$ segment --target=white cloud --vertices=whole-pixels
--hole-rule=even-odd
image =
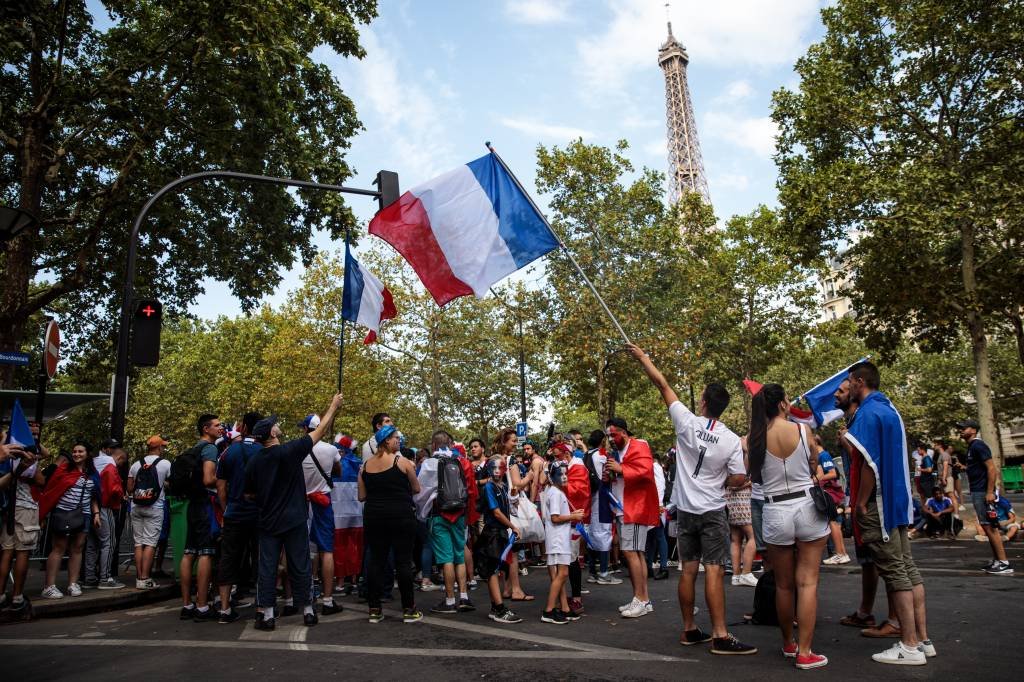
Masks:
[[[538,25],[560,23],[567,21],[569,17],[569,0],[506,0],[504,4],[504,11],[507,17],[519,23]]]
[[[578,138],[591,138],[595,137],[593,132],[580,128],[550,124],[530,119],[502,117],[499,121],[502,125],[539,139],[552,139],[562,141],[572,140]]]
[[[440,92],[445,100],[453,99],[453,93],[440,84],[434,72],[432,89],[428,92],[414,78],[403,78],[395,50],[384,45],[380,37],[368,26],[361,30],[360,39],[368,54],[361,61],[350,60],[363,96],[358,101],[361,108],[369,104],[373,111],[376,132],[385,134],[390,141],[393,154],[412,178],[427,179],[456,164],[447,141],[449,137],[444,122],[453,118],[450,112],[442,112],[432,94]],[[431,80],[431,72],[426,77]]]
[[[722,67],[739,66],[769,67],[792,62],[805,48],[804,34],[815,24],[819,0],[718,0],[711,3],[687,3],[673,9],[673,34],[686,48],[692,62]],[[620,92],[633,73],[650,68],[655,61],[655,49],[666,40],[666,19],[662,3],[649,0],[608,0],[612,18],[604,32],[577,42],[583,88],[595,96]]]
[[[743,191],[747,190],[750,184],[750,180],[746,175],[737,173],[726,173],[709,178],[709,183],[713,192],[718,192],[722,190],[730,190]]]
[[[729,83],[726,87],[723,96],[727,97],[733,100],[746,99],[752,96],[754,92],[753,88],[747,80],[739,80]]]
[[[768,117],[749,117],[721,111],[710,111],[705,114],[702,124],[699,128],[700,134],[708,137],[721,139],[753,152],[758,156],[769,157],[775,152],[775,139],[778,134],[778,126]]]
[[[653,141],[642,145],[641,150],[645,153],[651,156],[659,156],[667,159],[668,150],[667,139],[663,139],[661,140]]]

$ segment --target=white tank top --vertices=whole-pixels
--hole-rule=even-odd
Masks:
[[[780,458],[767,450],[762,469],[762,488],[764,496],[774,496],[808,489],[814,484],[809,463],[810,452],[806,444],[802,425],[798,425],[800,430],[800,441],[794,451],[787,458]]]

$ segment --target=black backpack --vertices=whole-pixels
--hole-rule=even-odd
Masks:
[[[201,443],[181,453],[171,461],[171,469],[166,481],[167,492],[172,496],[193,499],[202,497],[207,493],[203,484],[201,460],[202,449],[207,443]]]
[[[453,456],[440,456],[438,460],[437,470],[438,480],[438,486],[435,507],[438,511],[447,512],[459,511],[465,508],[468,501],[468,493],[462,468],[459,461]]]
[[[593,462],[593,454],[599,452],[599,449],[594,449],[587,452],[583,459],[589,475],[590,491],[592,495],[597,493],[601,486],[602,482],[601,478],[597,473],[595,464]]]
[[[139,461],[140,467],[134,479],[134,487],[132,495],[132,504],[139,506],[153,506],[160,496],[160,489],[157,466],[164,459],[158,456],[151,464],[147,464],[144,457]]]
[[[752,620],[753,624],[775,626],[779,625],[776,602],[776,585],[774,571],[768,570],[763,573],[757,582],[754,594],[754,604]]]

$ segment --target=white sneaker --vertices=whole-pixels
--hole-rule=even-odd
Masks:
[[[64,597],[64,594],[55,585],[51,585],[44,588],[41,593],[41,597],[45,599],[60,599]]]
[[[758,581],[756,577],[751,573],[745,573],[738,576],[738,584],[742,586],[754,587],[756,588]]]
[[[78,583],[70,583],[68,588],[68,592],[70,596],[75,597],[81,596],[82,590]]]
[[[924,654],[926,658],[929,658],[937,656],[937,652],[933,643],[929,640],[925,640],[918,646],[919,652],[920,650]]]
[[[846,553],[838,555],[838,559],[837,564],[846,564],[851,562],[851,557]]]
[[[825,565],[835,565],[839,563],[839,556],[840,555],[836,554],[825,559],[821,562]]]
[[[596,580],[597,584],[604,585],[617,585],[622,584],[623,580],[620,578],[613,576],[609,573],[599,574]]]
[[[648,611],[649,602],[645,603],[635,599],[629,608],[621,612],[621,616],[624,618],[638,618],[643,616],[654,610],[652,606],[650,611]]]
[[[648,602],[644,602],[645,612],[646,613],[653,613],[654,609],[652,601],[646,601]]]
[[[529,572],[527,567],[524,566],[519,569],[520,576],[526,576],[530,573]]]
[[[440,586],[436,585],[431,581],[421,582],[420,589],[424,592],[435,591],[441,589]]]
[[[643,605],[640,601],[634,597],[631,601],[625,604],[618,607],[619,612],[622,613],[635,608],[639,605]]]
[[[892,647],[881,652],[872,655],[872,659],[877,662],[898,665],[926,665],[926,657],[925,653],[917,648],[909,649],[900,642],[896,642]]]
[[[739,575],[733,575],[731,579],[731,584],[734,586],[739,586],[743,584]]]

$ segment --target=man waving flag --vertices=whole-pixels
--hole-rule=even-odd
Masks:
[[[377,277],[355,260],[346,243],[342,317],[346,320],[358,323],[369,328],[369,332],[364,340],[364,344],[374,343],[380,323],[385,320],[394,318],[397,314],[391,293]]]
[[[490,153],[411,189],[376,215],[370,223],[369,232],[385,240],[408,261],[439,306],[471,293],[482,298],[493,284],[558,247],[560,243],[517,182],[494,154]]]

